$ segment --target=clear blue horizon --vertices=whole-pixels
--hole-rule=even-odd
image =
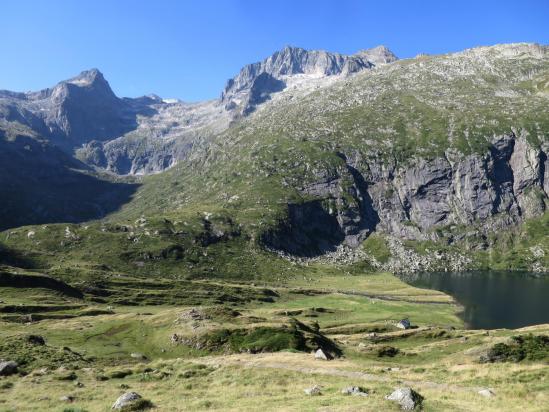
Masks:
[[[526,42],[549,43],[549,0],[499,1],[424,2],[398,1],[389,2],[348,0],[330,1],[295,1],[282,0],[275,3],[242,0],[224,1],[181,1],[99,0],[92,2],[64,0],[3,0],[1,7],[3,17],[0,32],[3,43],[0,70],[0,89],[23,91],[44,89],[93,67],[101,70],[118,96],[133,97],[154,93],[163,97],[194,101],[218,97],[227,80],[237,74],[243,65],[261,60],[287,45],[351,54],[363,49],[383,44],[401,58],[412,57],[420,53],[437,54],[453,52],[472,47],[502,43]]]

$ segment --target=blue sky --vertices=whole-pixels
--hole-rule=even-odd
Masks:
[[[445,53],[475,46],[509,42],[528,42],[549,43],[549,0],[493,1],[363,1],[353,0],[323,1],[287,1],[235,0],[231,1],[107,0],[82,1],[76,0],[2,0],[0,4],[0,38],[2,42],[0,66],[0,89],[22,91],[42,89],[94,66],[100,69],[118,95],[133,97],[151,93],[191,101],[218,97],[227,79],[236,74],[242,65],[260,60],[286,45],[348,53],[382,44],[386,45],[400,57],[412,57],[419,53]]]

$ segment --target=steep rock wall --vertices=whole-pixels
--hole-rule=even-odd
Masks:
[[[318,225],[320,212],[310,213],[310,203],[290,205],[290,219],[280,230],[271,232],[264,240],[270,246],[300,255],[312,256],[327,250],[333,250],[340,242],[356,248],[373,230],[407,239],[424,240],[428,239],[437,240],[439,233],[438,229],[473,226],[478,227],[483,234],[519,223],[524,219],[541,215],[544,211],[547,197],[547,170],[549,166],[546,151],[529,143],[524,135],[512,133],[494,139],[487,153],[465,155],[448,150],[444,157],[432,159],[415,159],[404,165],[385,160],[366,160],[357,155],[338,154],[345,162],[345,167],[333,174],[320,177],[319,181],[301,188],[301,192],[306,196],[321,199],[317,205],[322,205],[326,219],[337,223],[336,232],[344,236],[308,236],[303,240],[303,233],[311,233],[311,227]],[[300,248],[292,247],[299,236]],[[301,217],[296,220],[291,217],[297,213]],[[326,239],[332,242],[331,246],[326,246]]]

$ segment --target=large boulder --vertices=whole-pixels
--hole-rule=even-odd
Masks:
[[[12,361],[2,361],[4,362],[0,362],[0,376],[8,376],[13,374],[17,372],[18,368],[18,364],[16,362]]]
[[[396,325],[397,328],[404,329],[410,329],[411,327],[411,322],[407,318],[399,321]]]
[[[395,389],[391,394],[386,396],[386,400],[394,401],[398,402],[402,410],[413,410],[417,407],[421,406],[422,400],[423,402],[423,397],[412,389],[407,387]]]

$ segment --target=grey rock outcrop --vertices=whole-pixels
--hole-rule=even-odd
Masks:
[[[341,393],[345,395],[360,396],[364,397],[368,396],[368,392],[362,388],[357,386],[352,386],[342,389]]]
[[[303,256],[313,256],[335,250],[340,243],[355,247],[373,231],[379,231],[398,238],[421,240],[438,240],[441,232],[434,229],[462,226],[478,227],[480,235],[521,222],[526,219],[544,213],[547,196],[545,189],[547,154],[543,149],[530,143],[524,135],[513,132],[494,139],[489,151],[483,154],[462,155],[447,150],[445,156],[428,160],[423,158],[411,159],[404,164],[389,160],[364,159],[355,154],[348,155],[338,154],[343,164],[336,169],[319,174],[317,182],[301,187],[302,194],[318,198],[302,204],[289,205],[289,220],[279,231],[265,234],[264,242],[276,249],[281,247],[286,252]],[[322,229],[329,230],[332,236],[322,236],[322,244],[315,240],[314,233]],[[456,233],[454,237],[467,235]]]

